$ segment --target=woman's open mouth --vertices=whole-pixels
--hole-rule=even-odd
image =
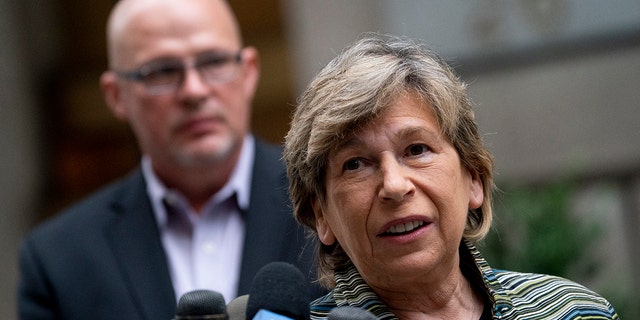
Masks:
[[[419,229],[423,227],[427,224],[425,221],[411,221],[402,223],[392,226],[379,236],[394,236],[407,234]]]

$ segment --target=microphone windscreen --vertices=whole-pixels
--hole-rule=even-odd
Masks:
[[[227,304],[227,312],[230,320],[246,320],[246,312],[249,295],[243,295],[234,299]]]
[[[298,320],[304,320],[309,319],[309,310],[308,285],[305,276],[294,265],[283,262],[273,262],[266,265],[259,270],[253,280],[250,290],[246,313],[247,319],[252,319],[260,309],[266,310]]]
[[[218,292],[207,290],[195,290],[183,294],[180,298],[177,305],[175,320],[186,319],[227,319],[226,307],[224,297]]]
[[[364,309],[350,306],[344,306],[342,307],[338,307],[331,310],[327,317],[327,320],[375,320],[378,318],[368,311]]]

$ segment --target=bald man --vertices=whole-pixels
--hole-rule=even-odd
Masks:
[[[140,166],[128,176],[90,196],[38,227],[24,241],[20,254],[19,314],[21,319],[128,319],[167,320],[173,317],[177,299],[186,292],[197,289],[209,289],[222,293],[227,302],[239,295],[248,293],[254,274],[272,260],[294,263],[306,274],[310,274],[311,249],[306,250],[303,231],[292,218],[280,148],[266,144],[250,133],[251,104],[259,78],[259,62],[256,48],[244,47],[236,18],[226,2],[218,0],[120,0],[112,11],[107,26],[109,70],[102,75],[100,83],[108,106],[116,117],[130,124],[142,155]]]

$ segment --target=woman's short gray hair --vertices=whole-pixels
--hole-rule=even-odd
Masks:
[[[484,202],[480,208],[469,211],[464,237],[473,242],[480,240],[488,233],[492,222],[493,158],[485,147],[477,128],[471,103],[467,95],[466,86],[443,60],[419,42],[410,39],[376,34],[368,34],[343,51],[318,73],[300,97],[285,141],[284,154],[295,218],[301,223],[309,227],[317,239],[315,215],[312,206],[312,201],[323,201],[326,195],[325,174],[328,154],[357,129],[372,119],[403,93],[415,94],[432,106],[441,130],[457,151],[464,166],[473,174],[477,174],[483,184]],[[333,271],[350,260],[338,244],[328,246],[318,243],[318,265],[320,282],[327,287],[333,287]]]

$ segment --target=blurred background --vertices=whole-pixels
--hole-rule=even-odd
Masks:
[[[472,1],[382,0],[229,0],[239,18],[247,45],[257,46],[262,56],[262,79],[254,106],[253,126],[256,134],[272,142],[281,143],[297,96],[316,72],[345,46],[365,32],[374,31],[421,38],[452,64],[467,84],[476,106],[477,120],[496,161],[497,198],[495,230],[480,247],[493,267],[560,275],[582,283],[604,295],[614,304],[623,319],[640,319],[640,306],[636,294],[640,289],[640,0],[476,0]],[[73,202],[136,167],[140,156],[127,126],[115,120],[108,111],[98,87],[99,74],[106,68],[104,25],[115,0],[0,1],[0,200],[3,208],[0,217],[0,251],[6,257],[0,260],[0,319],[15,319],[15,294],[18,274],[16,257],[20,241],[31,228]]]

